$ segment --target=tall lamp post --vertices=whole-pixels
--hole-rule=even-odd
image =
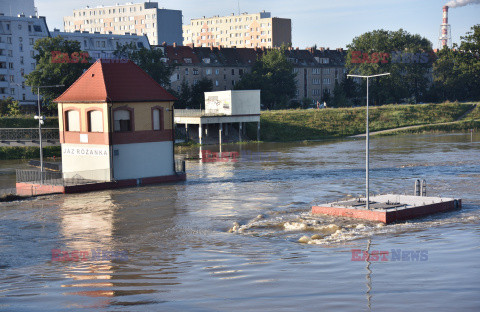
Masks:
[[[347,75],[347,77],[367,78],[367,82],[366,105],[366,209],[368,210],[370,209],[369,200],[369,145],[369,78],[390,75],[390,73],[382,73],[384,74],[370,75]]]
[[[44,169],[43,160],[43,147],[42,136],[42,132],[41,132],[45,117],[41,115],[40,94],[40,89],[47,88],[51,88],[62,87],[65,85],[51,85],[49,86],[31,86],[29,87],[36,88],[37,88],[37,96],[38,114],[34,118],[39,121],[38,128],[39,126],[39,136],[40,158],[40,166],[41,184],[43,184],[43,173]]]

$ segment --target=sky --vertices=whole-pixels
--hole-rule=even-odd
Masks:
[[[393,30],[403,29],[413,34],[419,34],[432,42],[434,48],[438,48],[439,27],[442,22],[442,8],[449,0],[312,0],[204,0],[166,0],[157,1],[162,8],[183,10],[183,23],[188,24],[192,18],[230,15],[232,13],[242,12],[254,13],[264,10],[271,12],[273,17],[290,18],[292,22],[292,45],[301,49],[313,46],[335,48],[345,48],[356,37],[366,32],[378,29]],[[40,16],[46,16],[49,29],[58,28],[63,31],[63,16],[72,15],[73,10],[90,6],[123,4],[127,2],[143,2],[132,0],[127,1],[111,0],[34,0]],[[453,42],[460,43],[460,37],[466,34],[474,24],[480,24],[480,3],[454,8],[449,11],[449,22],[451,26]]]

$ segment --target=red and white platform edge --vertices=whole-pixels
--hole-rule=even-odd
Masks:
[[[96,191],[128,187],[154,184],[178,182],[186,180],[186,173],[179,173],[174,175],[155,177],[149,177],[138,179],[130,179],[111,182],[91,183],[87,184],[67,186],[32,183],[16,183],[16,187],[17,195],[24,196],[34,196],[52,194],[61,194],[78,193]]]
[[[358,200],[353,200],[340,202],[330,203],[312,207],[312,214],[321,214],[333,216],[348,217],[359,219],[382,222],[387,224],[398,221],[403,221],[441,212],[455,210],[461,208],[461,199],[419,196],[387,194],[370,197],[370,209],[366,210],[365,197]]]

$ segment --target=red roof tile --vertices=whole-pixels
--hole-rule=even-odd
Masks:
[[[173,101],[177,99],[169,93],[143,70],[131,61],[123,63],[104,60],[98,60],[60,96],[54,102],[116,102]]]

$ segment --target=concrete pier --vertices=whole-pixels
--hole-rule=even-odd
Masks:
[[[453,198],[448,198],[387,194],[370,197],[370,209],[366,209],[366,202],[365,198],[361,198],[345,201],[324,204],[312,207],[312,214],[323,214],[332,216],[349,217],[359,219],[382,222],[387,224],[398,221],[403,221],[416,218],[441,212],[449,211],[461,208],[461,199]]]

